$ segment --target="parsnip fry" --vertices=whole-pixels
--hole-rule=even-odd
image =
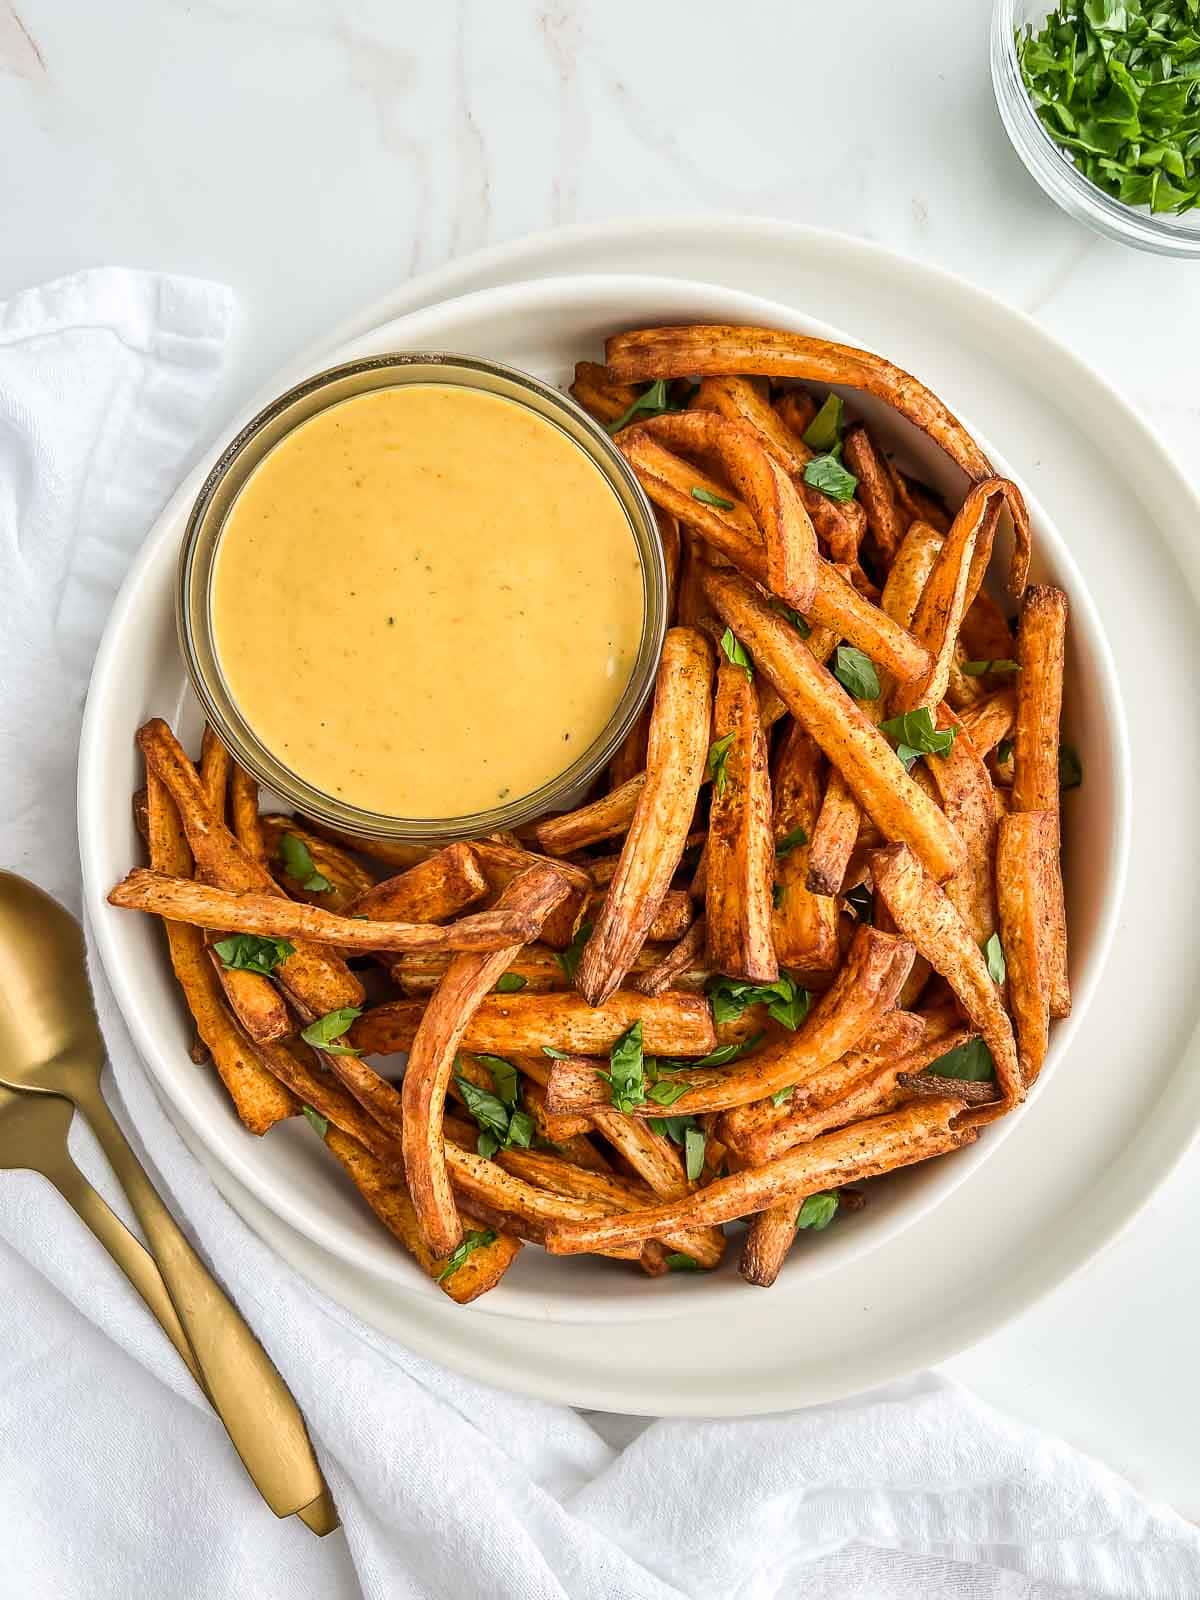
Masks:
[[[439,847],[437,843],[420,843],[362,836],[336,828],[317,819],[301,818],[310,830],[347,850],[366,855],[398,871],[413,866],[435,852]]]
[[[1065,652],[1067,598],[1060,589],[1038,585],[1027,591],[1018,629],[1017,658],[1020,664],[1017,687],[1012,810],[1052,812],[1060,829],[1059,731]],[[1060,866],[1056,850],[1049,881],[1045,884],[1042,916],[1055,928],[1050,976],[1050,1013],[1053,1018],[1069,1015],[1071,1000],[1067,961],[1065,910]]]
[[[244,1037],[223,1003],[221,987],[199,930],[183,921],[164,919],[171,963],[197,1030],[233,1102],[239,1118],[251,1133],[263,1134],[275,1123],[299,1110],[294,1098],[264,1069],[252,1044]],[[161,780],[152,769],[147,774],[147,843],[150,860],[183,872],[190,871],[191,859],[176,807]]]
[[[173,798],[198,870],[214,886],[240,894],[280,896],[280,906],[289,907],[267,869],[245,850],[210,807],[198,774],[166,724],[156,717],[139,730],[138,739],[149,769],[158,775]],[[361,1003],[364,990],[337,954],[303,942],[277,970],[277,976],[307,1018]],[[205,924],[221,928],[223,924]]]
[[[858,480],[857,496],[865,511],[867,525],[880,566],[885,571],[890,569],[904,536],[905,529],[891,480],[863,424],[855,424],[845,430],[843,438],[843,461]]]
[[[473,1249],[458,1266],[448,1271],[448,1263],[433,1256],[423,1241],[409,1191],[398,1173],[388,1168],[354,1139],[332,1125],[325,1134],[325,1144],[342,1166],[371,1210],[416,1260],[422,1271],[453,1301],[466,1305],[497,1285],[520,1251],[522,1242],[508,1234],[496,1234],[492,1241]],[[464,1224],[470,1231],[480,1231],[476,1220],[464,1215]]]
[[[540,938],[554,949],[564,949],[570,946],[584,918],[592,889],[592,880],[586,869],[564,862],[555,862],[555,867],[568,884],[569,893],[552,911],[543,925]],[[493,837],[473,842],[472,848],[484,873],[490,893],[494,898],[518,875],[533,865],[547,859],[518,846]]]
[[[670,1201],[638,1211],[584,1223],[556,1223],[546,1229],[546,1248],[554,1254],[569,1254],[636,1243],[680,1226],[718,1224],[764,1210],[786,1197],[801,1196],[860,1181],[947,1153],[974,1140],[976,1128],[955,1126],[964,1104],[961,1099],[926,1097],[888,1114],[825,1135],[766,1164],[719,1179],[680,1201]]]
[[[346,906],[345,914],[351,917],[410,922],[439,922],[478,902],[486,895],[489,886],[476,851],[466,843],[458,842],[448,846],[395,876],[367,888]]]
[[[1015,1022],[1023,1083],[1028,1089],[1039,1075],[1048,1045],[1051,974],[1057,964],[1056,929],[1045,919],[1044,908],[1052,891],[1052,875],[1057,856],[1057,820],[1052,812],[1021,811],[1004,817],[999,826],[996,874],[1002,944],[1006,962],[1010,1006]]]
[[[759,1287],[769,1287],[775,1282],[796,1237],[799,1201],[790,1197],[757,1213],[753,1218],[745,1237],[739,1262],[739,1273],[747,1282]]]
[[[645,782],[645,773],[639,773],[619,788],[593,802],[570,812],[552,816],[538,823],[532,832],[542,850],[553,856],[566,856],[599,842],[626,833],[635,813]]]
[[[674,627],[667,634],[659,669],[649,738],[647,775],[603,909],[585,946],[577,974],[577,986],[591,1004],[598,1004],[611,994],[632,966],[680,860],[691,823],[708,753],[711,652],[701,632]]]
[[[741,667],[725,659],[719,668],[713,722],[714,740],[729,740],[720,780],[713,785],[706,859],[706,917],[708,962],[716,971],[761,982],[775,981],[779,971],[772,940],[772,890],[775,860],[766,743],[760,724],[758,699],[752,682]]]
[[[436,1256],[447,1257],[460,1245],[463,1231],[450,1186],[442,1132],[445,1096],[456,1054],[473,1012],[517,953],[522,938],[484,954],[468,953],[453,961],[427,1006],[411,1050],[402,1091],[405,1172],[423,1238]],[[512,882],[497,902],[497,914],[513,911],[537,933],[548,912],[570,892],[567,883],[551,864],[537,864]]]
[[[876,663],[900,681],[919,680],[928,672],[932,658],[924,646],[863,595],[835,567],[823,562],[819,569],[817,591],[809,614],[814,622],[826,626],[861,649]]]
[[[975,483],[993,475],[989,460],[962,424],[932,392],[912,376],[874,353],[804,335],[761,328],[720,325],[694,325],[641,330],[614,336],[606,342],[606,359],[610,381],[642,381],[661,377],[759,374],[772,378],[789,377],[861,389],[884,400],[936,441]],[[1022,593],[1027,580],[1030,545],[1028,518],[1019,495],[1012,504],[1015,538],[1009,585],[1014,596]]]
[[[972,932],[939,885],[924,871],[916,857],[904,845],[892,845],[871,853],[870,864],[877,894],[881,895],[897,926],[938,973],[946,979],[970,1020],[975,1024],[990,1049],[1003,1095],[1011,1104],[1021,1100],[1024,1092],[1018,1067],[1013,1029]]]
[[[800,723],[792,721],[776,756],[773,780],[774,886],[773,940],[779,964],[800,974],[804,981],[823,986],[839,964],[838,907],[832,899],[813,892],[810,883],[813,850],[821,811],[821,751]]]
[[[605,424],[615,422],[628,413],[639,396],[636,386],[614,383],[609,380],[605,367],[597,363],[582,361],[576,363],[574,381],[568,391],[581,407],[597,420]]]
[[[268,863],[274,877],[289,896],[333,912],[348,913],[353,902],[372,888],[376,880],[345,849],[330,842],[293,817],[279,814],[265,814],[259,820]],[[324,880],[327,887],[311,888],[287,869],[293,847],[284,843],[285,838],[300,842],[317,875]]]
[[[516,910],[500,909],[472,914],[444,926],[343,917],[319,908],[263,893],[235,893],[137,867],[108,894],[110,905],[144,911],[207,927],[290,939],[318,941],[351,951],[435,949],[469,951],[495,951],[537,936],[533,922]]]
[[[705,577],[705,589],[716,609],[746,647],[758,667],[774,681],[795,716],[847,780],[858,801],[886,838],[908,842],[937,878],[946,878],[963,863],[964,846],[938,807],[926,797],[900,763],[887,740],[837,682],[813,657],[787,622],[775,613],[743,578],[714,571]]]
[[[232,831],[240,844],[253,859],[265,866],[268,856],[259,809],[258,783],[235,761],[230,776],[230,807]]]
[[[646,1051],[671,1056],[703,1056],[717,1045],[710,1009],[704,996],[673,991],[651,998],[631,990],[618,990],[595,1008],[576,993],[538,993],[486,994],[467,1023],[462,1046],[469,1050],[502,1055],[553,1049],[581,1055],[606,1055],[623,1033],[640,1019]],[[388,1002],[368,1010],[351,1026],[349,1041],[366,1054],[386,1054],[410,1048],[414,1008],[411,1002]]]
[[[528,994],[564,991],[572,986],[560,952],[553,951],[541,944],[531,944],[524,947],[504,976],[512,982],[501,985],[510,992],[525,990]],[[392,975],[404,991],[411,995],[426,995],[436,986],[451,958],[446,952],[419,952],[399,957],[391,966]],[[703,959],[702,941],[693,958],[674,970],[671,983],[662,985],[699,993],[711,974]],[[639,978],[658,966],[670,953],[665,947],[648,944],[638,954],[630,973],[631,987],[639,988]]]
[[[210,726],[206,724],[202,737],[201,756],[198,771],[207,802],[214,815],[223,821],[226,814],[229,776],[232,764],[232,758]]]
[[[806,884],[810,894],[832,905],[835,929],[838,906],[833,898],[841,893],[848,869],[859,835],[862,811],[845,777],[835,766],[830,768],[809,851]]]
[[[939,730],[958,729],[953,745],[944,756],[931,756],[926,763],[940,797],[943,810],[964,843],[967,855],[964,864],[946,883],[945,892],[971,930],[978,944],[985,945],[996,930],[995,867],[997,813],[992,782],[985,764],[957,718],[945,705],[938,708],[936,723]]]
[[[1015,725],[1016,709],[1016,691],[1008,687],[991,694],[960,714],[959,720],[973,747],[981,758],[991,753],[1002,740],[1009,737]]]
[[[735,1065],[684,1069],[671,1074],[671,1084],[687,1091],[672,1104],[681,1113],[695,1114],[744,1105],[807,1079],[843,1055],[892,1007],[913,959],[913,945],[864,925],[857,931],[846,960],[829,990],[816,1004],[796,1032],[775,1039]],[[554,1111],[587,1110],[610,1101],[609,1091],[589,1063],[564,1061],[554,1063],[549,1080],[548,1103]],[[660,1116],[661,1107],[649,1101],[634,1108],[637,1115]]]
[[[621,435],[622,450],[632,435],[640,431],[672,450],[716,458],[740,499],[746,503],[765,553],[767,583],[770,590],[801,611],[807,611],[816,585],[817,541],[813,524],[788,471],[766,450],[754,429],[709,411],[666,414]],[[673,506],[667,508],[683,518],[684,513]]]
[[[653,964],[634,977],[632,986],[639,992],[648,996],[659,996],[703,960],[707,939],[707,931],[703,917],[698,917],[679,941],[664,955]]]
[[[227,966],[214,945],[221,939],[218,932],[211,929],[201,936],[229,1006],[241,1027],[256,1041],[280,1039],[294,1031],[294,1024],[284,999],[268,977],[260,973]]]

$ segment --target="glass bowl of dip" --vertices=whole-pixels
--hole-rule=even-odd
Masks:
[[[1016,38],[1031,26],[1035,34],[1056,7],[1041,0],[996,0],[992,18],[990,56],[992,82],[1000,117],[1014,149],[1037,184],[1063,211],[1105,236],[1146,251],[1180,257],[1200,257],[1200,207],[1179,215],[1128,204],[1098,188],[1076,165],[1069,152],[1054,141],[1035,110],[1023,80]]]
[[[508,828],[575,802],[613,757],[651,692],[666,628],[667,580],[655,515],[631,469],[606,433],[569,398],[527,374],[480,359],[452,354],[400,353],[353,362],[310,377],[265,408],[227,447],[200,491],[185,532],[177,588],[179,638],[189,677],[216,735],[255,778],[305,815],[355,834],[409,840],[452,839]]]

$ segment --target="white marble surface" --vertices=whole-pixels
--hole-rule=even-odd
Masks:
[[[1200,476],[1200,266],[1139,255],[1095,237],[1051,208],[1010,152],[992,102],[987,66],[988,0],[843,0],[836,6],[693,0],[455,0],[0,0],[0,294],[94,263],[139,265],[215,276],[237,289],[241,317],[226,399],[230,409],[299,347],[403,278],[482,245],[570,221],[719,209],[776,215],[853,232],[956,270],[1038,317],[1141,404],[1195,475]],[[1199,1382],[1194,1352],[1200,1293],[1194,1219],[1200,1214],[1200,1152],[1105,1257],[1017,1322],[948,1366],[989,1399],[1094,1451],[1151,1493],[1200,1519]]]

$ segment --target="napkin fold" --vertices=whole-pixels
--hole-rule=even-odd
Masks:
[[[175,1600],[292,1596],[483,1597],[724,1597],[898,1600],[1076,1600],[1080,1596],[1179,1597],[1200,1595],[1200,1532],[1167,1508],[1146,1503],[1121,1479],[1065,1444],[1009,1421],[933,1373],[834,1405],[746,1421],[594,1422],[570,1410],[508,1395],[442,1369],[374,1332],[285,1267],[225,1204],[162,1110],[95,961],[91,969],[112,1069],[105,1089],[160,1185],[275,1360],[302,1404],[346,1529],[319,1543],[294,1519],[275,1521],[250,1487],[226,1437],[162,1334],[106,1255],[44,1181],[29,1173],[0,1173],[0,1524],[7,1591],[27,1597],[170,1595]],[[0,304],[0,862],[31,877],[79,911],[73,774],[80,714],[95,643],[128,560],[195,450],[220,374],[233,311],[227,289],[192,280],[113,270],[82,273]],[[71,1144],[77,1160],[126,1221],[129,1213],[90,1134],[77,1118]]]

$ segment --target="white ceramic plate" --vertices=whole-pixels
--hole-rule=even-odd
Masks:
[[[1185,682],[1200,668],[1190,533],[1197,508],[1185,482],[1135,416],[1089,371],[1028,321],[960,281],[857,241],[787,224],[704,218],[571,229],[487,252],[405,287],[343,329],[341,338],[451,293],[552,271],[683,270],[783,296],[827,313],[923,375],[1004,444],[1007,458],[1030,475],[1061,526],[1086,531],[1089,582],[1102,616],[1121,619],[1112,641],[1127,700],[1139,708],[1130,730],[1140,800],[1129,893],[1108,973],[1066,1061],[968,1188],[883,1249],[823,1276],[818,1294],[789,1295],[787,1274],[770,1296],[738,1289],[707,1315],[663,1324],[636,1344],[592,1324],[490,1322],[485,1336],[452,1309],[398,1292],[392,1284],[325,1254],[254,1199],[190,1136],[227,1195],[287,1258],[324,1290],[385,1331],[486,1380],[562,1400],[647,1414],[750,1413],[847,1393],[945,1356],[986,1334],[1076,1267],[1119,1228],[1190,1139],[1200,1108],[1196,1076],[1179,1066],[1196,1021],[1185,930],[1200,882],[1186,811],[1175,802],[1200,772],[1200,737],[1162,700],[1158,664],[1165,656]],[[92,913],[103,898],[92,797],[84,793],[81,837]],[[280,378],[280,384],[333,357],[331,345]],[[1172,1006],[1137,1000],[1173,994]]]
[[[97,932],[118,998],[159,1083],[193,1129],[267,1206],[333,1255],[425,1297],[441,1293],[374,1220],[301,1122],[279,1128],[263,1141],[245,1133],[214,1074],[197,1072],[187,1053],[189,1029],[158,927],[152,920],[105,908],[97,913]],[[667,319],[764,324],[858,341],[781,306],[720,288],[658,278],[592,276],[501,287],[447,302],[378,328],[337,352],[339,362],[385,351],[449,349],[501,360],[561,385],[569,382],[576,358],[601,355],[606,334]],[[1085,1010],[1112,933],[1123,875],[1127,828],[1127,776],[1122,717],[1110,657],[1077,567],[1024,484],[1035,532],[1036,576],[1048,574],[1073,597],[1067,732],[1080,749],[1089,782],[1069,797],[1066,836],[1075,1013],[1056,1029],[1044,1074],[1054,1073]],[[90,696],[81,775],[109,883],[136,857],[128,797],[137,780],[130,736],[139,722],[158,712],[178,726],[196,728],[198,715],[177,650],[162,620],[172,626],[176,558],[187,504],[163,516],[118,600],[99,658]],[[592,1257],[558,1260],[527,1250],[502,1284],[471,1312],[528,1316],[532,1310],[567,1320],[640,1319],[711,1307],[739,1290],[733,1249],[721,1272],[651,1281]],[[871,1205],[798,1252],[788,1274],[790,1292],[801,1293],[813,1278],[878,1247],[950,1194],[1006,1138],[1014,1123],[1008,1118],[967,1150],[872,1186]],[[861,404],[885,442],[958,503],[965,478],[914,429],[869,398]],[[1006,571],[1008,550],[997,551],[996,567]],[[1001,455],[991,451],[998,471],[1009,471]]]

